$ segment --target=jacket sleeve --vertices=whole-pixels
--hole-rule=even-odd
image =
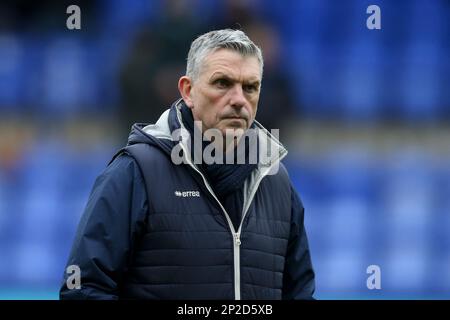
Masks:
[[[60,289],[60,299],[118,299],[120,282],[131,258],[131,249],[135,240],[143,230],[148,206],[144,183],[137,164],[130,156],[123,154],[114,160],[96,180],[87,203],[85,210],[79,223],[76,235],[64,274],[64,280]],[[80,276],[81,288],[69,289],[67,285],[68,273],[66,268],[71,265],[78,266],[81,272]]]
[[[304,226],[304,208],[298,195],[293,186],[291,184],[291,199],[292,207],[291,211],[292,217],[286,258],[283,279],[283,286],[282,299],[314,299],[313,294],[315,290],[315,276],[311,260],[308,242],[306,232]]]

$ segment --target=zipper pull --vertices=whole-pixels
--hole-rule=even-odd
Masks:
[[[241,241],[238,233],[236,233],[235,236],[235,241],[237,246],[240,246],[241,245]]]

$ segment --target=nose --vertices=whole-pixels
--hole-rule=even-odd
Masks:
[[[235,108],[239,108],[239,109],[245,106],[247,101],[243,91],[242,86],[238,83],[236,83],[233,87],[230,93],[230,105]]]

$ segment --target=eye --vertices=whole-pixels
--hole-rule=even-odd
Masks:
[[[215,86],[217,86],[219,88],[224,89],[229,87],[230,85],[230,81],[226,79],[221,78],[219,79],[218,79],[213,82]]]
[[[258,88],[256,85],[243,85],[243,90],[248,93],[252,93],[257,92]]]

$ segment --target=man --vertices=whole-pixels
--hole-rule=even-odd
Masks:
[[[280,142],[255,120],[262,78],[263,62],[261,51],[242,31],[226,29],[205,33],[192,43],[188,56],[186,75],[179,79],[178,88],[182,97],[152,125],[134,124],[127,146],[118,152],[109,165],[96,181],[80,223],[68,263],[81,269],[81,289],[71,288],[67,273],[60,292],[61,299],[311,299],[314,291],[314,276],[304,224],[304,209],[281,161],[287,152]],[[199,155],[210,155],[215,161],[199,159]],[[247,137],[257,139],[255,144],[246,143]],[[194,139],[200,135],[200,144]]]

